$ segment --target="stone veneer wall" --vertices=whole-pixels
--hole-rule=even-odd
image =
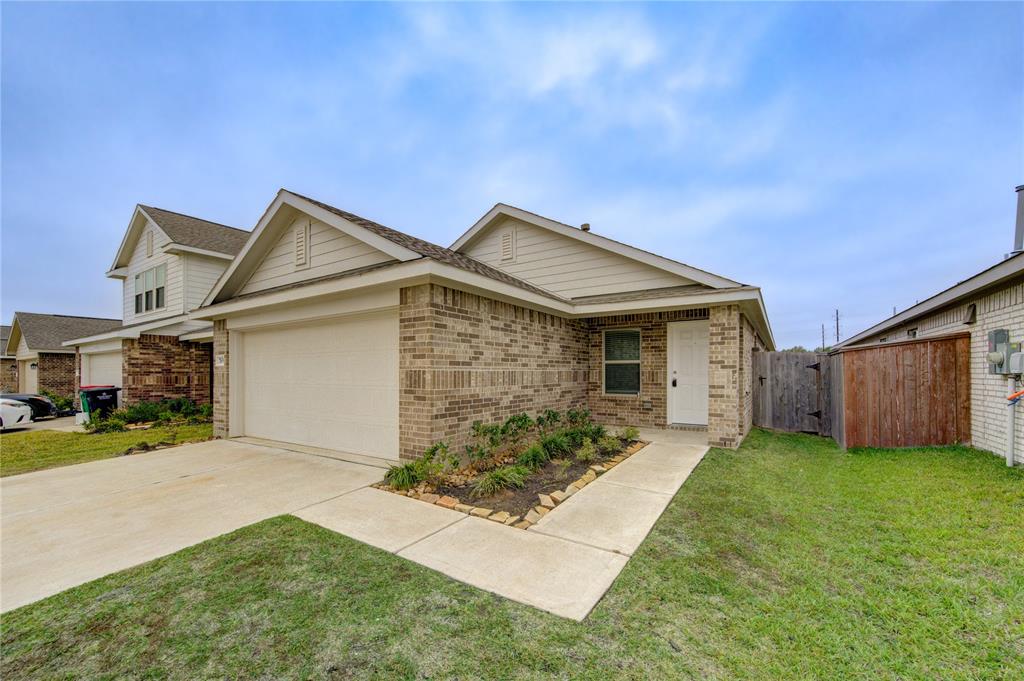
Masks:
[[[426,284],[401,289],[399,345],[400,353],[400,455],[405,458],[419,456],[430,444],[444,439],[458,453],[469,441],[471,423],[476,420],[494,422],[523,411],[533,414],[548,408],[561,411],[586,404],[588,333],[587,324],[434,284]]]
[[[77,353],[39,353],[37,362],[38,392],[48,391],[58,395],[71,397],[75,394],[76,384]]]
[[[917,329],[916,338],[924,338],[966,331],[970,331],[971,419],[971,445],[1005,457],[1006,449],[1007,376],[989,374],[986,356],[988,349],[988,332],[997,329],[1008,329],[1013,342],[1024,341],[1024,279],[1018,278],[995,290],[980,292],[970,299],[940,310],[930,315],[868,338],[856,347],[877,344],[882,336],[890,342],[906,340],[910,329]],[[1024,464],[1024,408],[1018,405],[1015,439],[1015,452],[1017,463]],[[968,307],[973,304],[976,310],[976,322],[966,325]]]
[[[694,309],[592,318],[586,320],[589,333],[589,366],[587,390],[589,408],[595,421],[609,425],[630,425],[662,428],[667,425],[667,322],[708,319],[709,312],[707,308]],[[640,395],[605,395],[603,391],[603,330],[616,329],[639,329],[641,336],[641,354]]]
[[[4,358],[0,360],[0,392],[9,393],[18,393],[17,361],[12,358]]]
[[[213,324],[214,329],[213,350],[214,363],[213,418],[213,433],[215,437],[228,437],[229,431],[229,333],[226,320],[215,320]],[[218,362],[222,357],[222,361]]]
[[[199,404],[210,403],[210,391],[211,343],[181,342],[176,336],[142,335],[137,339],[126,339],[122,341],[123,378],[121,402],[125,404],[142,401],[155,401],[174,398],[188,398]]]

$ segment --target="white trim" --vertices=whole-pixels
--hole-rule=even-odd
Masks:
[[[134,210],[127,229],[120,245],[115,255],[114,261],[108,271],[108,276],[115,272],[126,267],[127,261],[125,266],[119,265],[121,258],[129,244],[130,238],[135,234],[137,242],[137,233],[144,229],[145,225],[135,228],[137,217],[142,216],[150,224],[169,240],[173,241],[155,221],[137,204]],[[137,245],[135,241],[131,241],[133,249]],[[130,254],[128,254],[128,260],[130,260]]]
[[[109,270],[104,275],[109,278],[120,279],[126,279],[129,273],[129,267],[120,267]]]
[[[497,204],[450,246],[452,250],[461,251],[474,240],[500,217],[510,217],[559,234],[620,255],[714,288],[728,288],[742,285],[737,282],[596,234],[552,220],[506,204]]]
[[[83,355],[116,351],[122,350],[122,339],[118,338],[86,344],[78,345],[78,352]]]
[[[888,319],[873,326],[835,345],[833,349],[843,348],[902,324],[913,320],[940,308],[953,304],[978,291],[998,284],[1005,280],[1024,272],[1024,253],[1020,253],[1004,260],[997,264],[955,285],[944,290]]]
[[[179,244],[175,242],[171,242],[162,247],[161,251],[165,253],[174,254],[191,254],[228,261],[234,260],[234,256],[227,254],[215,251]]]
[[[674,421],[674,394],[672,383],[673,378],[671,374],[676,347],[672,332],[673,325],[688,324],[701,324],[710,331],[710,319],[696,319],[694,320],[682,320],[674,322],[668,322],[666,326],[666,352],[665,375],[667,396],[666,401],[666,422],[670,425],[685,425],[708,426],[709,414],[705,412],[704,423],[683,423]],[[710,373],[705,380],[708,382],[706,399],[708,408],[710,405]],[[708,342],[708,358],[710,361],[710,336]],[[709,368],[709,363],[705,363],[705,368]]]
[[[211,341],[213,340],[213,328],[211,325],[210,327],[200,330],[180,335],[178,338],[182,341],[198,342]]]
[[[244,246],[225,271],[202,303],[201,307],[211,305],[218,299],[229,283],[240,269],[245,272],[243,265],[248,265],[249,255],[256,244],[263,240],[263,236],[280,211],[286,206],[308,215],[314,219],[334,227],[354,238],[367,244],[402,262],[421,259],[423,256],[399,245],[335,214],[314,204],[306,199],[281,189],[266,210]],[[240,280],[234,283],[235,289],[231,293],[235,293],[245,282]]]
[[[145,323],[113,330],[102,334],[66,341],[62,345],[66,347],[73,347],[88,343],[115,338],[137,338],[147,331],[190,321],[189,314],[179,314],[171,317],[167,317]]]

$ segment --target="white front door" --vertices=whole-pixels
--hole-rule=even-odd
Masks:
[[[668,323],[668,398],[669,422],[675,424],[708,425],[708,358],[709,324],[706,320]]]

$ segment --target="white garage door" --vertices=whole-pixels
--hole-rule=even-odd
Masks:
[[[243,430],[245,435],[393,459],[398,459],[398,322],[397,311],[349,318],[341,321],[245,332],[241,341],[242,367]]]
[[[113,352],[82,354],[82,368],[81,385],[111,385],[120,387],[122,383],[122,356],[120,351]]]

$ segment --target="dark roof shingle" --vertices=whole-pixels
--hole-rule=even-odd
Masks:
[[[150,206],[139,204],[140,208],[164,231],[173,242],[186,246],[232,255],[239,253],[251,234],[248,231],[174,212]]]
[[[70,351],[61,344],[66,341],[103,333],[122,327],[122,320],[118,319],[97,318],[62,315],[16,312],[15,320],[30,350],[35,352],[44,351]]]
[[[468,256],[409,235],[289,190],[293,194],[366,229],[371,232],[424,257],[493,279],[564,303],[565,299],[551,292],[535,286]]]

